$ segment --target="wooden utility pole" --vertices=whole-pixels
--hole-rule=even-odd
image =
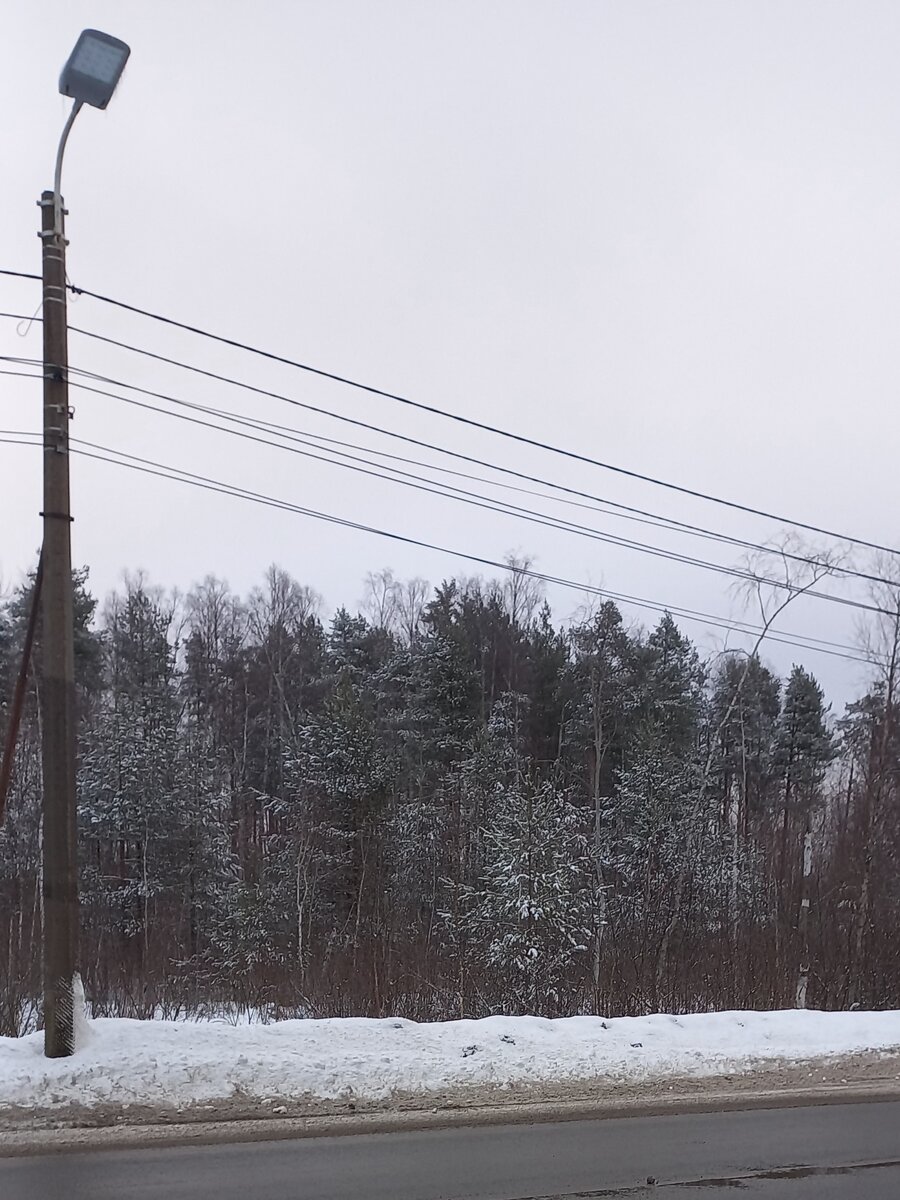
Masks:
[[[43,965],[45,1056],[64,1057],[74,1053],[74,985],[78,956],[78,912],[73,599],[69,481],[69,427],[65,245],[62,198],[46,190],[39,202],[42,211],[44,384],[43,389],[44,470],[41,706],[43,759]]]

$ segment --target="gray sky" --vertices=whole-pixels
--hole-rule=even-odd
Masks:
[[[80,29],[93,24],[130,42],[133,56],[109,111],[85,110],[74,127],[65,169],[70,277],[75,283],[372,384],[656,476],[888,544],[900,544],[896,513],[900,297],[900,7],[890,2],[577,2],[226,2],[13,0],[5,7],[0,267],[39,270],[36,197],[47,186],[67,103],[56,92],[57,75]],[[523,550],[546,572],[673,604],[737,616],[742,610],[723,577],[455,504],[74,390],[74,435],[312,507],[492,558]],[[455,560],[82,459],[73,460],[74,554],[101,596],[130,568],[182,589],[211,571],[245,592],[275,560],[334,604],[359,600],[366,571],[384,566],[431,579],[475,570]],[[616,500],[754,539],[772,537],[777,527],[451,424],[81,299],[70,305],[70,322],[326,407]],[[406,454],[381,438],[71,335],[70,363],[148,388]],[[32,563],[40,535],[39,450],[0,444],[0,573],[8,586]],[[517,500],[629,537],[732,563],[729,549],[530,498]],[[804,599],[782,620],[783,627],[845,642],[854,639],[854,611]],[[840,700],[856,689],[860,667],[776,646],[768,657],[781,670],[802,659]],[[39,383],[2,378],[3,429],[38,429]],[[0,279],[2,310],[31,313],[40,299],[36,284]],[[0,353],[39,357],[40,327],[20,338],[13,321],[0,320]],[[579,606],[577,594],[550,591],[559,617]],[[721,638],[684,623],[707,651]]]

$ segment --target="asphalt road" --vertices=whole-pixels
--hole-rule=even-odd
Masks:
[[[0,1160],[1,1200],[522,1200],[593,1196],[645,1198],[649,1200],[736,1200],[738,1195],[775,1200],[896,1200],[900,1195],[900,1101],[848,1105],[471,1128],[128,1151],[93,1151]]]

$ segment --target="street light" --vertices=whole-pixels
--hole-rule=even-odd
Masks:
[[[74,1050],[75,1012],[79,930],[78,903],[73,589],[71,559],[69,472],[69,430],[66,265],[61,176],[64,148],[76,116],[85,103],[105,109],[115,89],[130,52],[128,45],[97,30],[83,31],[60,77],[60,92],[75,99],[57,150],[53,191],[44,191],[39,202],[42,212],[43,346],[43,447],[44,451],[42,620],[43,624],[41,706],[43,749],[43,969],[45,1056],[54,1058],[71,1055]]]
[[[74,104],[62,133],[58,149],[54,179],[55,206],[54,211],[56,231],[61,234],[61,176],[63,157],[69,134],[76,117],[85,103],[103,110],[107,107],[130,55],[130,47],[123,41],[97,30],[86,29],[80,35],[62,71],[59,82],[60,94],[73,98]]]
[[[60,93],[74,99],[79,106],[84,103],[103,109],[108,105],[130,54],[130,47],[121,40],[97,30],[87,29],[82,32],[61,74],[59,85]]]

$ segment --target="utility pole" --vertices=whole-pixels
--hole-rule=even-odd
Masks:
[[[44,363],[43,414],[44,487],[43,494],[42,674],[41,701],[43,756],[43,961],[45,1056],[55,1058],[74,1053],[74,982],[78,959],[78,915],[73,582],[71,564],[71,527],[69,473],[69,423],[65,244],[63,199],[54,191],[45,191],[39,202],[42,214],[43,338]]]
[[[39,204],[41,209],[43,333],[43,447],[44,463],[41,716],[42,720],[43,792],[42,852],[44,1039],[44,1056],[55,1059],[75,1053],[75,988],[79,954],[74,647],[74,616],[70,511],[66,245],[61,180],[64,151],[74,122],[84,103],[105,110],[131,52],[125,43],[98,30],[83,30],[60,76],[59,91],[75,101],[58,144],[53,190],[43,192]]]

